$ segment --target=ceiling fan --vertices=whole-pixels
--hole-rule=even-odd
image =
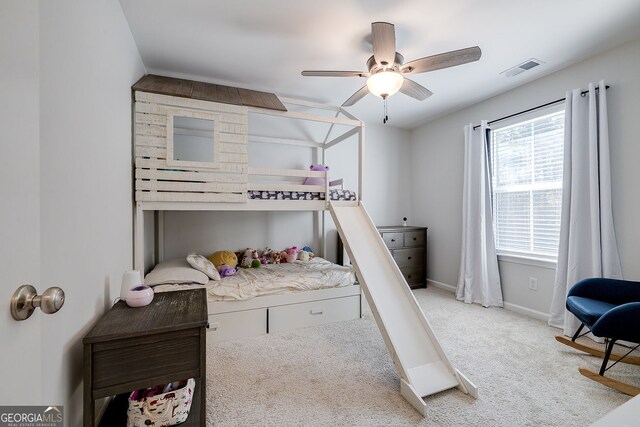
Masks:
[[[393,24],[385,22],[372,22],[371,27],[371,36],[373,48],[373,55],[365,62],[369,71],[302,71],[302,76],[351,77],[366,77],[368,82],[341,105],[348,106],[353,105],[369,93],[385,99],[399,91],[404,94],[421,101],[426,99],[433,94],[430,90],[404,76],[408,74],[416,74],[455,66],[479,60],[481,56],[481,49],[476,46],[425,57],[404,63],[404,57],[396,51],[395,29]]]

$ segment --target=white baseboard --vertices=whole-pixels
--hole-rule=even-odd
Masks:
[[[435,287],[455,293],[456,291],[456,287],[440,282],[431,279],[427,279],[427,282]]]
[[[547,322],[549,318],[549,315],[550,314],[535,310],[512,303],[504,302],[504,308],[508,310],[534,318]]]
[[[549,314],[508,302],[504,302],[504,308],[510,311],[530,317],[545,321],[548,321],[549,317]],[[454,286],[430,279],[427,279],[427,282],[435,287],[454,293],[456,292],[456,287]]]

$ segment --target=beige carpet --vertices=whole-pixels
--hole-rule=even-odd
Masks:
[[[479,387],[479,399],[474,399],[454,389],[427,398],[427,415],[424,419],[399,395],[399,380],[378,330],[369,312],[361,319],[248,339],[208,344],[207,420],[209,425],[272,425],[276,426],[305,425],[331,426],[348,425],[498,426],[586,426],[630,398],[587,379],[578,373],[578,366],[598,370],[599,360],[562,346],[553,339],[558,330],[548,327],[544,322],[521,316],[505,310],[464,304],[455,300],[452,293],[434,288],[414,292],[451,362]],[[640,367],[619,364],[610,371],[612,377],[640,386]]]

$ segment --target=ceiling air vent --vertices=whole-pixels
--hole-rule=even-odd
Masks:
[[[529,70],[540,65],[544,63],[544,62],[537,59],[532,58],[516,66],[502,72],[499,74],[503,74],[508,77],[512,77]]]

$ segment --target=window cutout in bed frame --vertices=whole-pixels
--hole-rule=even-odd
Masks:
[[[189,111],[190,110],[170,110],[167,114],[167,164],[171,166],[214,169],[219,167],[219,116],[214,113]]]

